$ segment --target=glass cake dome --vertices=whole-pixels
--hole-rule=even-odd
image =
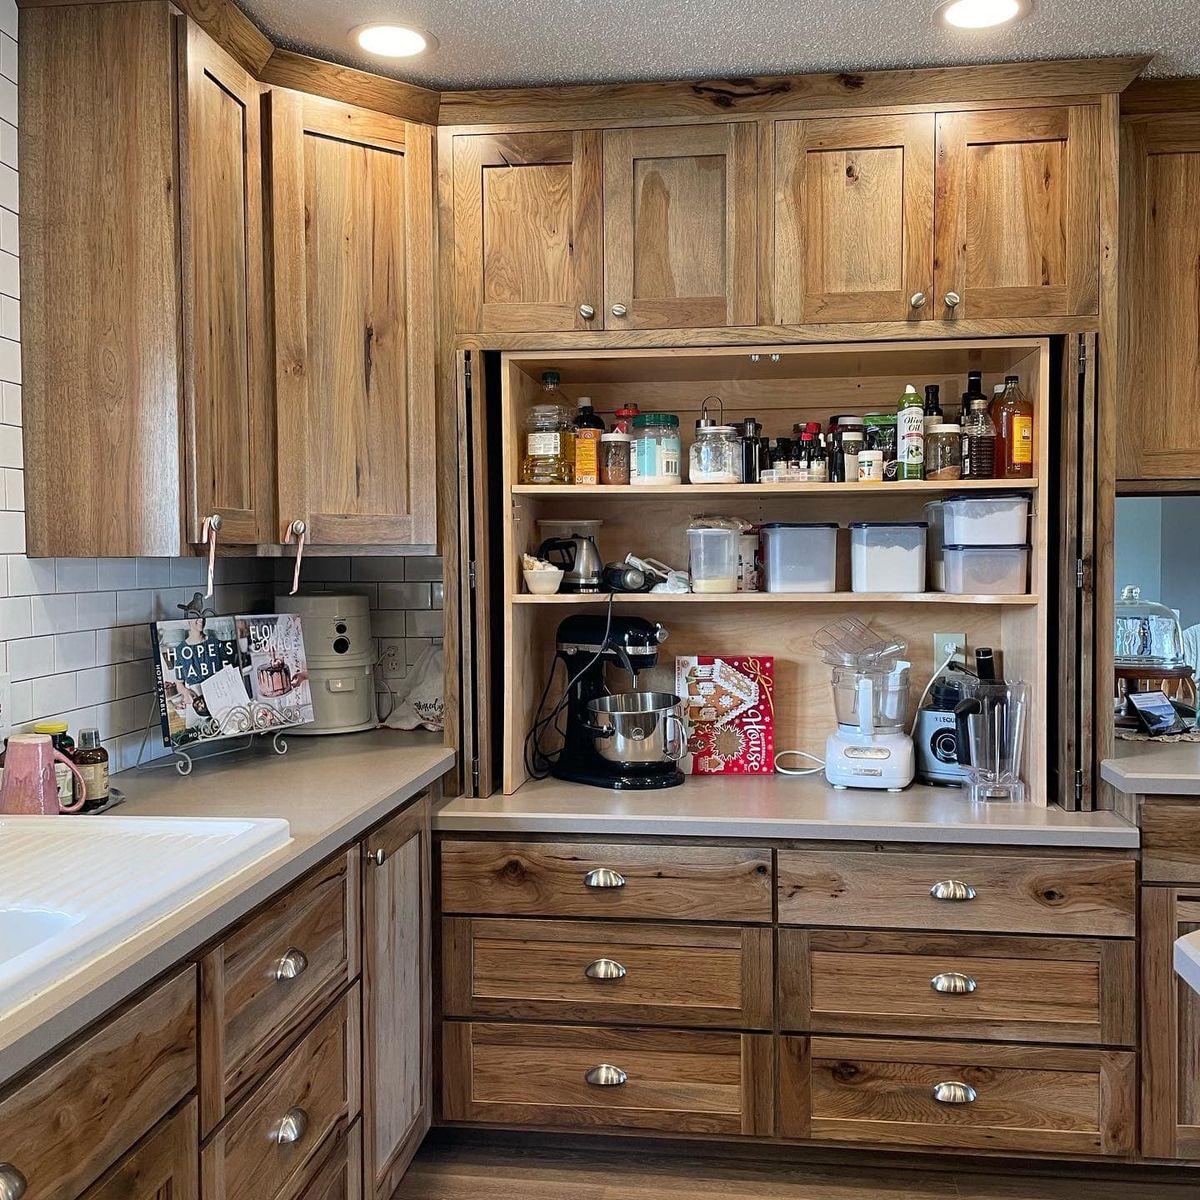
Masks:
[[[1176,667],[1185,665],[1183,638],[1179,618],[1175,611],[1161,604],[1141,599],[1140,587],[1130,585],[1123,588],[1115,609],[1115,661],[1117,665]]]

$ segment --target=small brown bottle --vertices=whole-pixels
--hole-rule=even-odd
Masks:
[[[87,800],[82,811],[87,812],[94,811],[105,806],[109,799],[109,754],[100,743],[98,728],[89,728],[80,730],[78,746],[74,753],[74,761],[87,786]]]

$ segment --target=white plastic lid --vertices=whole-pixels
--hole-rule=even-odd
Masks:
[[[864,459],[871,461],[877,460],[882,461],[883,457],[883,451],[874,449],[860,451],[858,456],[860,461]]]
[[[630,442],[633,440],[631,435],[620,431],[612,431],[601,434],[600,442]]]
[[[961,427],[958,423],[949,422],[945,423],[938,423],[931,426],[929,432],[934,433],[961,433]]]

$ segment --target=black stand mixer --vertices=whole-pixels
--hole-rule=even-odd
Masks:
[[[560,779],[611,789],[656,789],[681,785],[683,776],[676,764],[687,748],[678,697],[664,693],[630,691],[611,693],[605,682],[606,667],[613,663],[628,672],[635,688],[639,672],[657,665],[658,649],[669,633],[662,625],[639,618],[614,617],[579,613],[568,617],[558,625],[555,654],[567,667],[568,692],[550,717],[542,720],[534,733],[545,731],[565,704],[567,716],[564,743],[557,755],[544,755],[551,774]]]

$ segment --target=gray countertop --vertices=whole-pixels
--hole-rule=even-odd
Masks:
[[[1160,794],[1200,796],[1200,743],[1192,742],[1161,743],[1117,741],[1113,758],[1102,761],[1100,770],[1101,778],[1121,792],[1129,794]]]
[[[515,795],[476,799],[456,798],[444,802],[434,816],[434,830],[445,832],[543,833],[564,835],[659,836],[779,839],[875,840],[1004,846],[1050,846],[1135,849],[1139,844],[1138,829],[1113,812],[1069,813],[1060,808],[1003,804],[976,806],[967,804],[959,790],[915,785],[902,793],[836,790],[815,777],[750,776],[739,778],[691,778],[680,788],[640,792],[616,792],[553,780],[526,783]]]
[[[355,840],[424,787],[438,779],[453,762],[453,752],[442,746],[440,735],[381,731],[362,734],[315,738],[292,737],[285,757],[259,750],[199,764],[187,779],[168,769],[124,773],[113,778],[129,799],[113,813],[122,816],[285,818],[290,823],[291,842],[171,913],[79,970],[67,975],[0,1019],[0,1084],[10,1079],[177,962],[187,959],[207,942],[332,853]],[[101,817],[63,817],[67,820],[105,820]]]

